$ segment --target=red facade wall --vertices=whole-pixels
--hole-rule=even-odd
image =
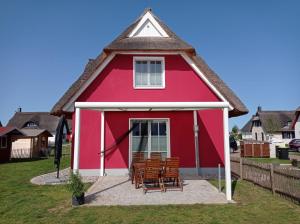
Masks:
[[[204,102],[219,101],[219,99],[181,57],[176,55],[165,56],[165,77],[166,89],[133,89],[133,55],[117,55],[87,89],[81,95],[77,100],[82,102],[86,101],[89,102],[104,101],[102,102],[127,101],[139,102],[148,101],[202,101]],[[128,130],[129,126],[129,118],[170,118],[170,133],[171,155],[180,157],[182,167],[195,167],[195,155],[193,125],[193,114],[190,110],[185,112],[105,112],[105,146],[106,148],[112,145],[118,137]],[[216,167],[219,163],[223,164],[224,159],[223,152],[223,131],[222,110],[204,110],[198,112],[200,158],[200,167]],[[81,117],[80,158],[80,169],[99,169],[100,165],[100,111],[88,111],[82,110]],[[128,168],[129,138],[126,138],[118,147],[107,154],[105,160],[105,168]]]
[[[224,167],[224,140],[223,117],[223,113],[221,109],[217,110],[204,110],[198,111],[199,139],[199,147],[200,167],[217,167],[219,163]]]
[[[95,102],[99,101],[106,102],[116,102],[114,101],[124,102],[131,101],[135,102],[156,101],[165,102],[169,101],[174,102],[195,101],[202,102],[219,101],[218,98],[199,77],[184,60],[181,56],[175,55],[164,56],[165,58],[165,89],[133,89],[133,55],[117,55],[107,66],[83,94],[79,97],[77,101],[86,102],[84,101]]]
[[[165,118],[169,119],[170,124],[170,150],[171,156],[176,156],[180,157],[181,165],[183,167],[195,167],[195,153],[194,146],[193,123],[193,115],[191,111],[184,112],[106,112],[106,126],[105,144],[107,148],[114,143],[117,138],[126,132],[129,128],[129,118]],[[129,146],[129,138],[126,138],[118,147],[117,149],[112,151],[106,155],[105,164],[106,168],[128,168]]]

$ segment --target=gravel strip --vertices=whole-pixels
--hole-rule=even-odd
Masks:
[[[45,174],[33,178],[29,181],[33,184],[40,185],[52,185],[65,184],[68,182],[70,175],[70,168],[65,168],[67,169],[60,170],[59,177],[60,178],[56,178],[57,172],[53,172]],[[86,183],[93,183],[97,181],[98,177],[99,176],[92,176],[88,177],[82,177],[83,182]]]

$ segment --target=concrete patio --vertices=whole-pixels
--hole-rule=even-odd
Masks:
[[[91,206],[116,205],[152,205],[175,204],[221,204],[228,203],[224,193],[219,193],[218,190],[207,181],[196,178],[185,178],[184,183],[183,192],[176,189],[171,189],[166,192],[162,193],[158,190],[148,191],[145,195],[141,189],[135,189],[134,185],[132,185],[130,180],[126,177],[105,176],[99,178],[88,190],[86,194],[86,205]]]

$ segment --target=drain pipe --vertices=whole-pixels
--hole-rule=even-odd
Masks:
[[[200,167],[199,160],[199,143],[198,134],[199,128],[197,118],[197,111],[195,110],[193,111],[194,125],[194,131],[195,147],[195,157],[196,157],[195,159],[197,175],[199,176],[200,175],[199,168]]]

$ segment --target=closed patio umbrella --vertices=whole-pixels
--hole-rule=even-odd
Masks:
[[[56,129],[55,142],[54,160],[54,164],[56,165],[57,171],[57,178],[59,178],[60,158],[61,160],[62,152],[62,144],[64,131],[64,127],[66,127],[67,133],[68,135],[69,133],[69,129],[67,121],[65,117],[65,115],[62,115],[60,119],[58,125]]]

